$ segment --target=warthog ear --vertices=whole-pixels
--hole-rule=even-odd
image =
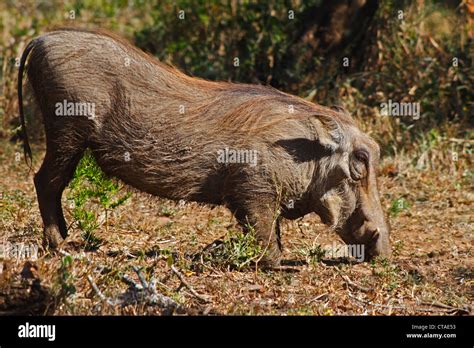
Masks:
[[[293,139],[284,139],[276,141],[275,144],[283,148],[292,156],[295,161],[299,163],[313,161],[318,161],[324,157],[330,156],[334,152],[326,146],[322,146],[317,140],[312,140],[304,138],[295,138]]]
[[[349,150],[347,149],[346,138],[342,127],[337,120],[329,115],[324,114],[316,116],[316,128],[318,135],[318,140],[320,144],[326,148],[331,149],[332,152],[331,161],[327,162],[327,171],[333,173],[333,180],[337,181],[350,177],[349,162]]]
[[[343,133],[341,127],[336,120],[329,116],[325,115],[318,115],[315,119],[317,136],[318,136],[318,140],[321,145],[330,149],[334,151],[339,148],[342,142],[343,138]]]

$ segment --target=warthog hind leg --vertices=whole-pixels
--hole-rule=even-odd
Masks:
[[[72,178],[75,169],[84,151],[84,147],[80,147],[75,148],[71,146],[71,138],[67,139],[68,146],[60,142],[61,137],[53,140],[49,140],[53,137],[48,137],[46,154],[40,169],[35,175],[34,180],[40,211],[44,226],[44,245],[55,249],[67,235],[67,226],[64,217],[61,205],[62,192]]]

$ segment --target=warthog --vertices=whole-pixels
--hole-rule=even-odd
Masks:
[[[41,167],[34,178],[44,229],[45,243],[55,248],[68,234],[61,206],[61,196],[85,150],[89,147],[103,171],[142,191],[168,199],[192,201],[228,207],[245,230],[253,229],[265,252],[261,263],[270,267],[279,266],[281,257],[280,218],[295,219],[315,211],[326,225],[331,225],[346,243],[365,245],[367,257],[390,254],[389,231],[380,202],[377,186],[376,171],[379,159],[379,147],[369,136],[360,131],[349,114],[339,107],[327,108],[265,86],[208,81],[187,76],[174,68],[163,64],[110,33],[71,29],[63,29],[46,34],[31,41],[23,53],[19,70],[18,92],[26,158],[31,160],[22,106],[22,75],[28,57],[27,73],[45,128],[48,149]]]

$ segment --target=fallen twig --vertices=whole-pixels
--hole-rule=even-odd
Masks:
[[[325,293],[321,294],[313,298],[309,301],[308,300],[308,304],[321,300],[326,300],[328,297],[328,293]]]
[[[206,303],[210,302],[210,300],[202,295],[201,295],[195,291],[193,287],[187,282],[183,274],[180,273],[177,268],[173,265],[171,265],[171,269],[173,272],[179,279],[184,286],[190,291],[192,295],[199,299],[201,301]]]
[[[464,308],[456,307],[444,304],[440,302],[434,301],[432,302],[423,302],[420,304],[433,307],[437,307],[441,308],[446,309],[447,312],[462,312],[466,314],[469,314],[470,312],[470,308]]]
[[[126,284],[136,289],[137,290],[141,290],[143,289],[141,285],[139,284],[138,284],[130,278],[125,274],[124,273],[121,277],[121,280]]]
[[[133,266],[133,269],[137,275],[140,281],[143,288],[143,289],[147,289],[148,287],[148,283],[141,272],[139,267],[135,266]]]
[[[368,301],[361,299],[358,298],[349,293],[349,297],[362,303],[376,307],[384,308],[389,309],[401,309],[405,310],[408,308],[405,306],[401,306],[385,305],[381,304],[373,303],[370,301]]]
[[[133,269],[136,273],[139,278],[142,286],[145,293],[146,300],[151,304],[157,305],[163,308],[166,314],[172,314],[176,310],[181,312],[185,312],[185,308],[169,297],[162,294],[158,293],[152,281],[149,284],[146,280],[138,267],[134,266]]]
[[[113,301],[105,296],[100,290],[95,283],[90,275],[89,276],[88,274],[87,279],[92,288],[102,301],[106,302],[110,305],[114,305],[115,304],[114,301]]]
[[[445,312],[449,313],[457,311],[464,312],[470,314],[468,310],[461,308],[453,307],[446,305],[438,303],[430,304],[425,302],[421,303],[433,306],[439,305],[438,306],[444,309],[422,308],[413,306],[412,308],[407,307],[402,305],[400,306],[388,305],[373,303],[371,301],[367,301],[356,297],[349,293],[349,297],[359,302],[376,307],[385,308],[390,310],[395,309],[409,310],[410,309],[414,311],[423,312]]]
[[[359,290],[363,292],[370,292],[370,289],[362,286],[354,282],[347,276],[340,273],[339,274],[344,281],[350,286]]]
[[[60,249],[59,248],[58,253],[64,256],[70,256],[72,255],[62,249]]]
[[[470,139],[465,139],[453,138],[441,137],[441,138],[452,142],[461,143],[474,143],[474,140]]]
[[[132,290],[120,295],[116,300],[109,299],[102,293],[93,280],[91,276],[87,276],[88,281],[94,291],[99,297],[103,301],[112,306],[117,305],[125,306],[131,303],[135,303],[143,301],[151,305],[158,305],[163,311],[163,315],[171,315],[176,311],[182,313],[186,312],[185,308],[169,297],[159,293],[156,289],[154,280],[153,279],[148,282],[138,267],[133,267],[133,269],[137,275],[141,283],[139,284],[124,274],[121,278]]]

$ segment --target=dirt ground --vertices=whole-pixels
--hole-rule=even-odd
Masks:
[[[0,240],[4,245],[0,279],[0,314],[16,313],[80,315],[115,314],[162,314],[164,310],[140,290],[134,288],[127,279],[140,282],[133,266],[138,266],[146,280],[154,279],[155,295],[163,295],[179,304],[178,314],[291,315],[472,315],[473,284],[473,184],[448,171],[400,169],[392,172],[393,159],[387,159],[382,163],[380,185],[383,205],[389,213],[394,200],[402,197],[409,204],[399,211],[390,213],[391,237],[393,256],[391,260],[378,260],[368,263],[359,263],[343,258],[327,257],[316,252],[327,245],[342,244],[337,236],[320,222],[318,216],[310,215],[300,220],[284,222],[282,235],[286,268],[281,271],[263,271],[253,266],[238,270],[199,256],[205,247],[217,239],[224,240],[238,228],[229,211],[221,207],[208,207],[190,203],[179,204],[133,191],[131,198],[108,217],[108,227],[100,228],[96,235],[103,240],[98,250],[86,250],[80,230],[73,224],[68,238],[59,252],[48,252],[41,247],[41,222],[32,179],[33,174],[16,154],[20,147],[3,140],[0,147]],[[5,252],[5,245],[38,247],[37,260],[28,260]],[[41,162],[42,150],[38,145],[34,150],[36,169]],[[66,220],[73,223],[68,207],[64,203]]]

